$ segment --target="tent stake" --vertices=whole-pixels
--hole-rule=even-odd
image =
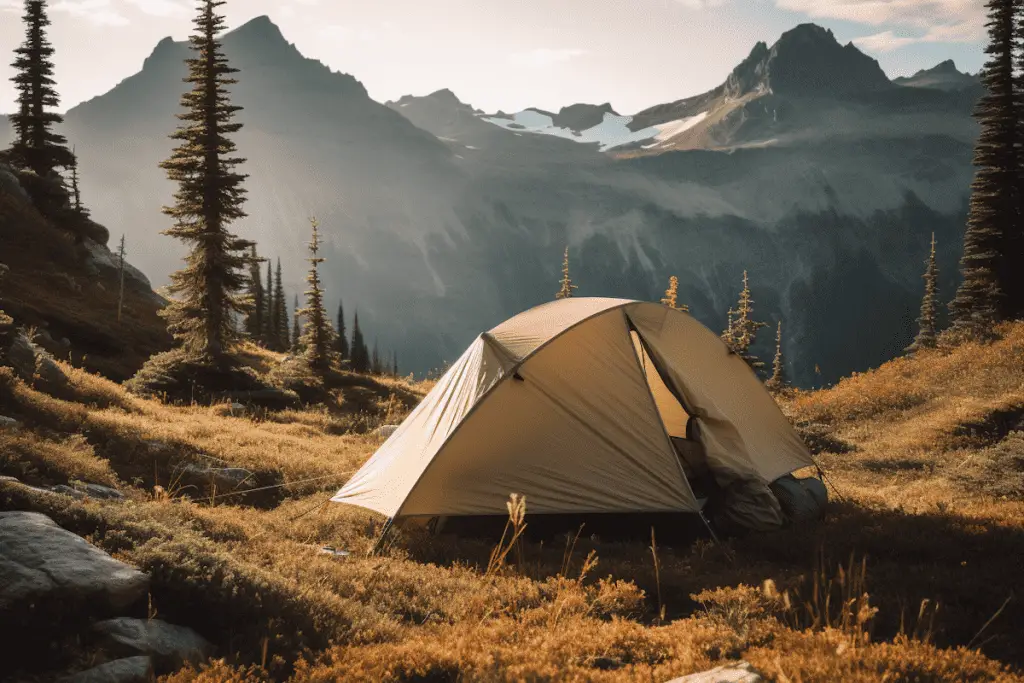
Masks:
[[[720,541],[709,522],[704,513],[701,509],[698,513],[700,518],[703,522],[710,534],[713,540],[716,544],[720,545]]]

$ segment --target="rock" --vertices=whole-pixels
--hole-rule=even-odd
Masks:
[[[68,383],[68,378],[50,354],[38,349],[36,357],[35,377],[40,380],[49,388],[57,388],[66,386]]]
[[[127,658],[115,660],[65,678],[61,679],[61,683],[148,683],[153,678],[153,669],[151,659],[146,656],[136,656]]]
[[[4,475],[0,475],[0,482],[15,483],[21,483],[20,480],[14,477]]]
[[[211,644],[191,629],[166,623],[158,620],[147,620],[122,617],[99,622],[94,625],[94,630],[102,636],[104,646],[115,654],[143,654],[152,657],[156,670],[171,671],[179,669],[187,663],[197,664],[205,659],[212,650]]]
[[[215,491],[224,493],[248,490],[257,486],[257,482],[253,473],[241,468],[217,468],[194,464],[189,464],[182,468],[180,482],[186,485],[195,485],[203,487],[209,492]]]
[[[149,585],[148,575],[113,558],[80,537],[60,527],[45,515],[31,512],[0,512],[0,612],[18,606],[30,609],[44,602],[52,602],[63,610],[76,609],[76,603],[93,605],[100,611],[116,613],[138,603],[146,596]]]
[[[70,486],[60,485],[51,487],[52,491],[63,493],[78,498],[92,498],[104,500],[120,500],[124,499],[124,495],[115,489],[96,484],[76,482]]]
[[[27,202],[31,201],[30,197],[10,167],[0,163],[0,194],[9,193]]]
[[[31,382],[38,378],[50,388],[54,388],[66,386],[68,381],[66,376],[51,355],[31,341],[23,332],[16,334],[7,351],[6,357],[9,364],[24,381]]]
[[[21,423],[16,419],[4,416],[0,416],[0,429],[16,429],[20,427]]]
[[[748,662],[740,661],[735,663],[714,668],[708,671],[693,674],[673,679],[666,683],[763,683],[764,679],[760,675]]]
[[[231,404],[230,409],[232,415],[245,414],[245,405],[236,402]]]
[[[374,434],[385,438],[389,437],[398,429],[399,425],[383,425],[374,430]]]
[[[78,500],[83,500],[88,496],[84,493],[66,485],[58,485],[49,488],[46,492],[56,493],[69,496]],[[42,490],[41,488],[36,490]]]

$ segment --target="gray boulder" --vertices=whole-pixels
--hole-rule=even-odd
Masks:
[[[112,653],[122,655],[134,655],[141,654],[150,656],[158,670],[169,671],[180,669],[187,663],[197,664],[205,659],[212,650],[211,644],[189,628],[173,625],[162,621],[127,618],[122,617],[99,622],[94,625],[94,630],[101,634],[104,647]]]
[[[182,484],[196,486],[202,490],[204,495],[212,495],[217,492],[224,493],[239,491],[245,491],[256,487],[258,483],[253,472],[240,468],[219,468],[196,464],[188,464],[180,470],[180,480]]]
[[[748,662],[740,661],[735,663],[714,668],[708,671],[693,674],[673,679],[666,683],[763,683],[764,679]]]
[[[60,527],[45,515],[31,512],[0,512],[0,611],[19,607],[29,609],[42,603],[59,604],[67,611],[87,604],[95,611],[116,613],[138,603],[146,596],[149,586],[148,575],[115,559],[78,536]]]
[[[4,416],[0,416],[0,429],[15,429],[20,427],[20,422],[16,419]]]
[[[152,680],[153,672],[152,662],[148,656],[136,656],[112,661],[62,679],[60,683],[147,683]]]
[[[31,382],[38,379],[50,387],[62,387],[69,383],[66,376],[49,353],[39,347],[22,332],[15,335],[6,353],[7,361],[19,376],[26,382]]]
[[[27,202],[31,201],[30,197],[10,167],[4,164],[0,164],[0,194],[9,193],[22,200]]]
[[[65,494],[79,499],[90,498],[104,500],[120,500],[124,499],[124,495],[115,489],[97,484],[75,482],[71,486],[63,485],[59,485],[51,487],[52,491]]]

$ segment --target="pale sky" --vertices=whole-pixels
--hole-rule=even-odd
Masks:
[[[879,61],[889,77],[907,75],[952,57],[961,71],[977,72],[984,60],[985,20],[982,0],[464,0],[231,0],[222,8],[232,29],[256,16],[268,14],[302,53],[359,79],[378,102],[450,88],[466,103],[488,111],[518,111],[530,106],[554,110],[575,102],[610,103],[619,113],[630,114],[647,107],[693,95],[717,86],[760,39],[771,45],[783,31],[810,20],[832,29],[840,43],[853,42]],[[57,50],[55,65],[62,110],[105,92],[136,71],[161,38],[186,39],[195,2],[188,0],[50,0],[50,37]],[[0,0],[0,53],[0,113],[13,111],[12,50],[22,41],[21,0]]]

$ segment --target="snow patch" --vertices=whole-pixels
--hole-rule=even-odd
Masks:
[[[631,131],[628,127],[634,117],[605,113],[602,122],[588,129],[581,131],[574,131],[566,128],[555,126],[551,117],[533,110],[526,110],[515,114],[509,119],[483,116],[482,120],[506,129],[553,136],[571,140],[583,144],[597,144],[602,152],[624,145],[655,140],[648,147],[666,143],[670,139],[697,125],[707,117],[707,111],[694,116],[655,125],[636,131]]]

